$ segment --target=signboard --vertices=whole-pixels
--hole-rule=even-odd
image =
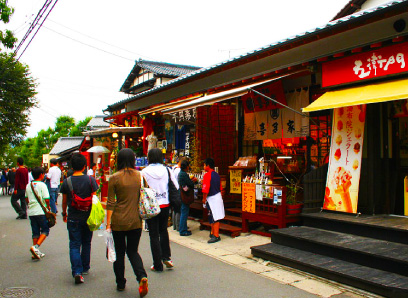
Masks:
[[[241,194],[241,188],[242,174],[242,170],[230,170],[230,193]]]
[[[255,213],[255,200],[256,196],[255,187],[255,183],[242,183],[242,211],[251,213]]]
[[[282,106],[277,104],[270,100],[254,92],[251,91],[241,97],[245,113],[250,113],[262,111],[266,111],[271,109],[282,108]],[[257,91],[277,101],[286,105],[286,101],[284,91],[281,80],[280,80],[265,86],[253,88]]]
[[[361,166],[366,106],[362,105],[359,106],[352,106],[333,109],[333,121],[331,145],[329,160],[329,164],[323,209],[332,210],[350,213],[356,213],[357,209],[359,185]]]
[[[326,87],[336,85],[347,83],[362,81],[369,79],[400,73],[408,71],[408,65],[406,64],[405,57],[408,53],[408,43],[402,43],[374,50],[332,61],[327,62],[322,64],[322,87]]]

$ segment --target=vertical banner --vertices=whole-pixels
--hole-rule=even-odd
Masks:
[[[242,183],[242,211],[251,213],[255,213],[255,200],[256,196],[255,187],[255,183]]]
[[[331,147],[330,152],[329,165],[323,209],[332,210],[350,213],[357,213],[358,196],[362,154],[366,106],[360,105],[334,109],[333,114]]]
[[[241,194],[241,188],[242,174],[242,170],[231,170],[229,171],[230,175],[230,193]]]

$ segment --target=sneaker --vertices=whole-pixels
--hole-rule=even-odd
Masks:
[[[209,239],[215,238],[215,237],[211,232],[209,236],[211,238]]]
[[[173,260],[167,259],[169,260],[163,260],[163,262],[166,266],[166,268],[170,269],[174,267],[174,265],[172,261]]]
[[[41,257],[41,253],[37,247],[33,246],[30,249],[31,254],[32,252],[33,257],[37,258],[35,259],[40,259]]]
[[[44,258],[45,257],[45,253],[40,252],[40,258]]]
[[[152,271],[157,272],[161,272],[164,270],[157,270],[154,266],[153,264],[150,268],[151,270]]]
[[[79,284],[84,283],[84,279],[82,275],[78,274],[74,276],[75,282],[75,284]]]
[[[143,277],[145,278],[142,278],[139,284],[139,291],[140,297],[143,297],[147,295],[148,291],[148,281],[147,277]]]
[[[180,233],[180,236],[188,236],[192,235],[192,232],[190,231],[186,231],[188,232]]]
[[[216,237],[214,236],[213,238],[209,239],[207,243],[211,243],[209,244],[218,242],[222,239],[220,237]]]

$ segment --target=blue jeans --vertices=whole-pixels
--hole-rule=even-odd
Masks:
[[[181,211],[179,229],[180,235],[186,233],[187,233],[188,229],[187,228],[187,221],[189,213],[189,205],[187,205],[182,202],[181,205]]]
[[[57,213],[56,202],[58,195],[58,187],[56,188],[50,188],[50,204],[51,212],[56,213]]]
[[[69,241],[70,257],[72,273],[73,276],[80,274],[90,269],[90,263],[91,243],[93,232],[89,230],[89,228],[86,221],[80,221],[68,220],[67,225],[69,236]]]

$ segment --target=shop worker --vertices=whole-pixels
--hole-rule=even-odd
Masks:
[[[211,229],[210,238],[207,243],[214,243],[220,241],[221,239],[219,235],[220,221],[225,217],[225,213],[223,201],[221,194],[221,181],[220,177],[218,173],[214,171],[214,161],[211,157],[204,160],[204,169],[206,173],[203,178],[203,184],[202,188],[203,198],[203,203],[209,211],[209,222],[211,225]]]

